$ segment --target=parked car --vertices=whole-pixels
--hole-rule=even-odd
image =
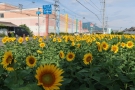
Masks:
[[[74,35],[79,35],[79,32],[74,32]]]
[[[85,32],[82,34],[86,35],[90,35],[90,32]]]
[[[12,34],[17,37],[19,36],[23,37],[23,35],[28,36],[29,36],[29,34],[24,28],[18,27],[9,27],[8,30],[8,36],[11,37],[12,35]]]

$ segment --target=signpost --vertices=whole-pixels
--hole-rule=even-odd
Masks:
[[[39,15],[42,13],[39,11],[39,7],[38,10],[36,13],[38,16],[38,36],[40,36],[39,24]]]
[[[52,6],[50,5],[43,5],[43,14],[52,14]]]
[[[47,15],[46,16],[46,35],[48,35],[49,23],[49,14],[52,14],[52,5],[43,5],[43,14]]]

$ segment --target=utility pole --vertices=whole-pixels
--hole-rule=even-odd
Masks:
[[[108,17],[106,17],[105,27],[108,33],[108,28],[107,30],[108,26]]]
[[[109,27],[108,26],[108,17],[106,17],[106,23],[105,28]]]
[[[55,12],[55,34],[56,32],[58,36],[59,35],[60,29],[60,11],[59,0],[54,0],[55,2],[54,6]]]
[[[105,25],[105,0],[103,0],[103,34],[105,34],[105,29],[104,31]]]
[[[21,16],[22,15],[22,11],[23,5],[21,4],[19,4],[19,8],[21,12]],[[21,19],[21,25],[22,23],[22,17]]]

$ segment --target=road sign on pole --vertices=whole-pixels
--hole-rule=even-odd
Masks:
[[[43,5],[43,14],[46,14],[46,37],[48,35],[49,23],[49,14],[52,14],[52,5]]]
[[[43,5],[43,14],[52,14],[52,5]]]
[[[39,15],[42,13],[39,11],[39,7],[38,10],[36,13],[38,16],[38,36],[40,36],[40,30],[39,29],[40,27],[39,24],[40,26],[39,21]]]

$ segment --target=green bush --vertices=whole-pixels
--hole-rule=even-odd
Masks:
[[[0,32],[0,37],[2,37],[7,36],[5,34],[1,33]]]
[[[22,24],[24,25],[20,25],[20,27],[25,29],[29,34],[31,36],[33,36],[33,33],[30,29],[26,24]]]

